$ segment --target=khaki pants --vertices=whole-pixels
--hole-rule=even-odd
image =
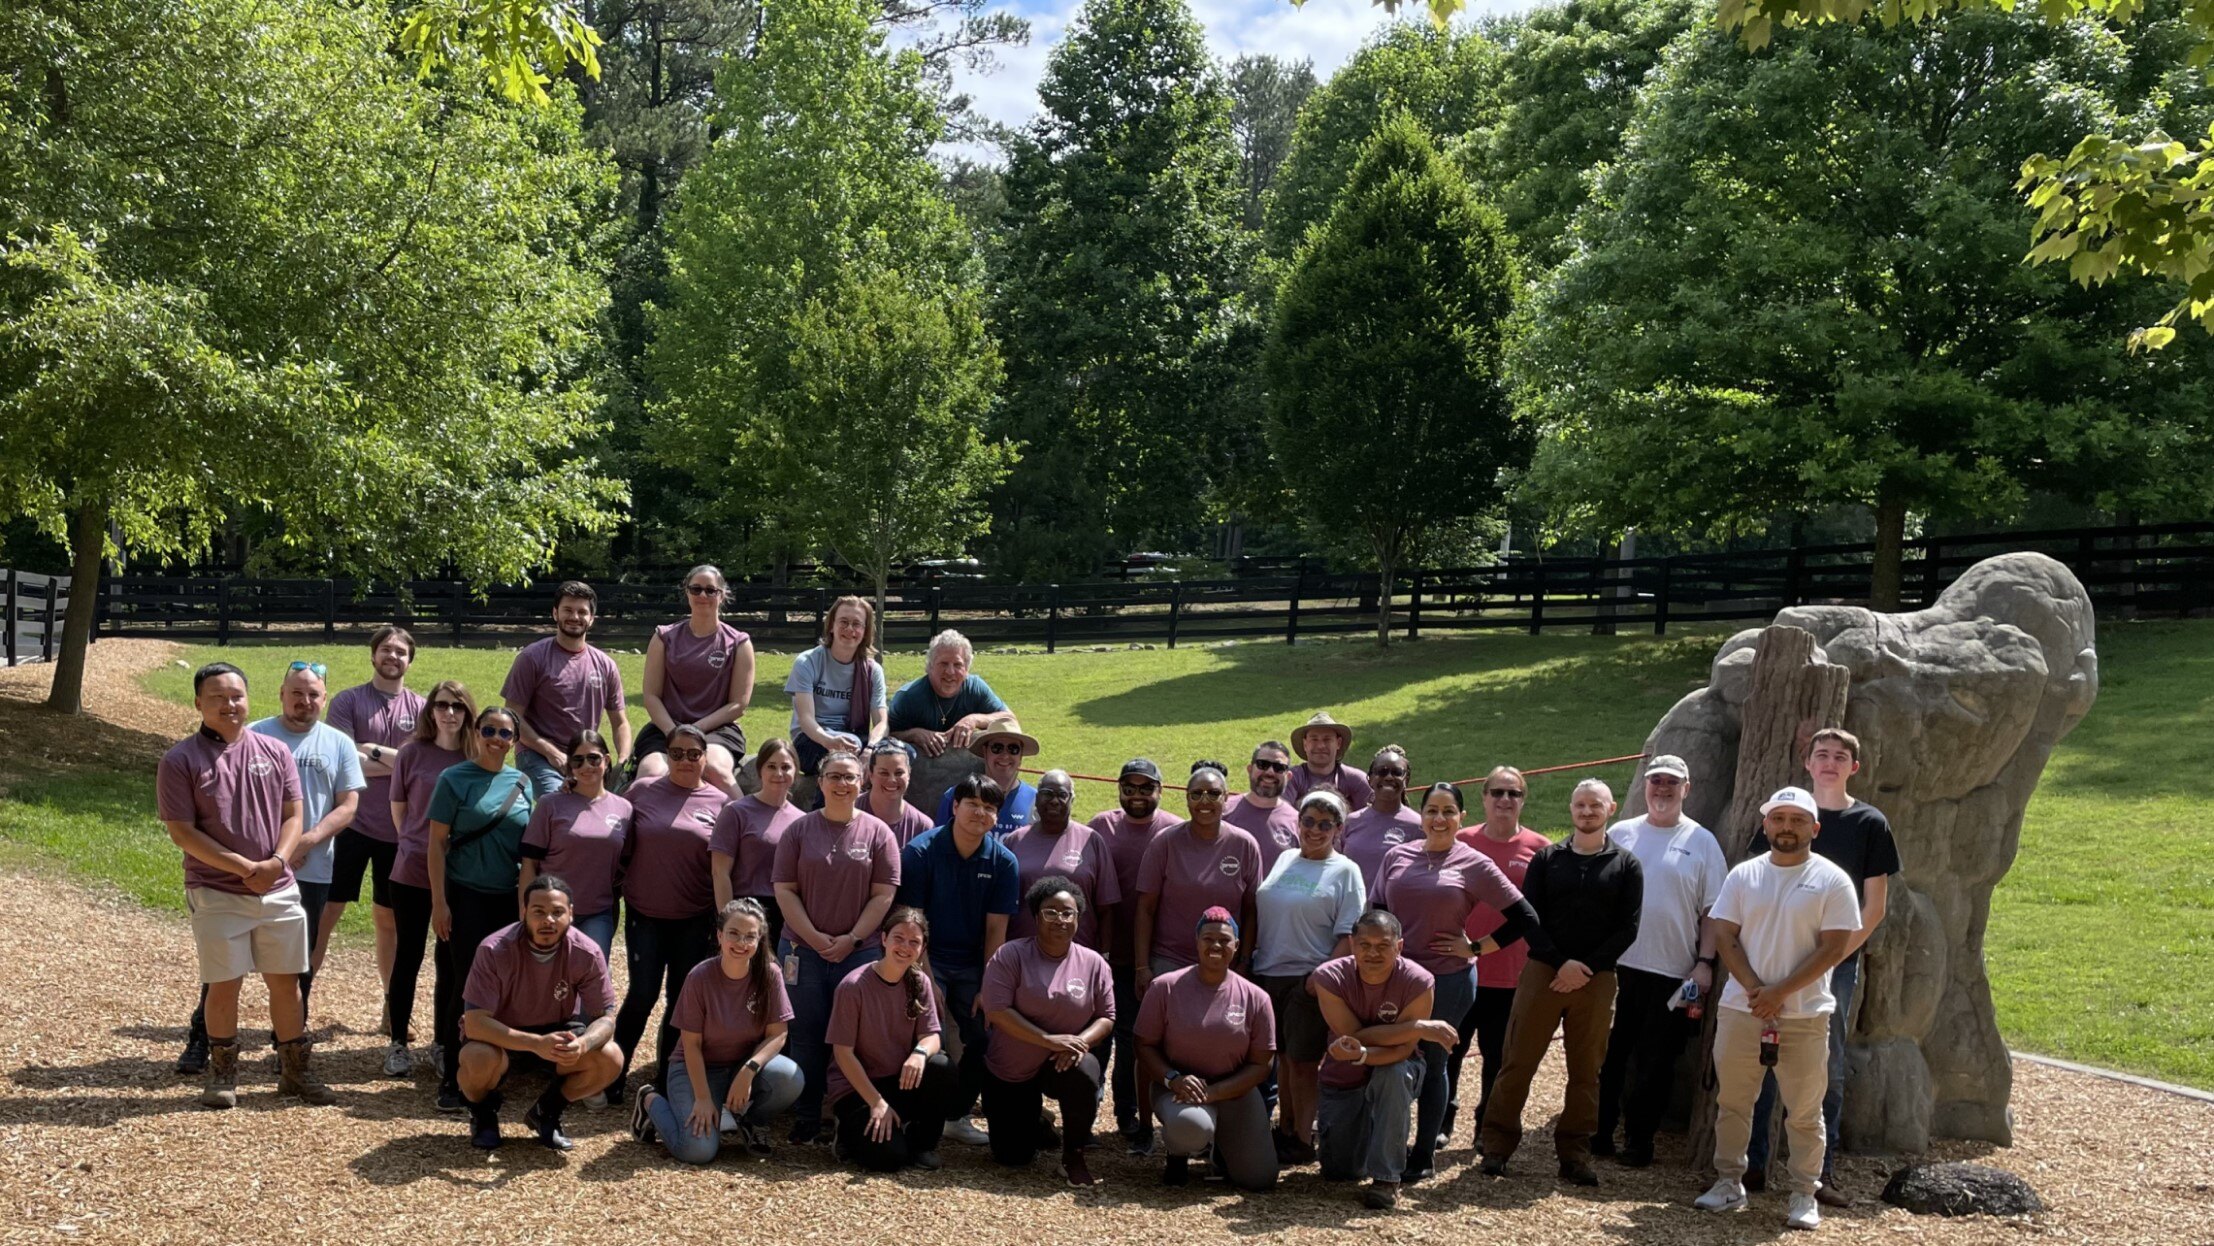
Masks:
[[[1788,1115],[1789,1161],[1785,1190],[1812,1195],[1817,1188],[1825,1147],[1823,1100],[1827,1088],[1829,1024],[1828,1015],[1776,1020],[1780,1044],[1775,1080]],[[1761,1091],[1766,1071],[1759,1061],[1763,1022],[1748,1012],[1724,1006],[1718,1010],[1714,1057],[1717,1086],[1714,1165],[1719,1178],[1740,1181],[1747,1169],[1747,1148],[1752,1126],[1751,1113]]]
[[[1492,1088],[1478,1136],[1483,1156],[1504,1161],[1514,1153],[1523,1135],[1521,1119],[1532,1080],[1558,1026],[1563,1033],[1567,1078],[1565,1101],[1554,1134],[1556,1155],[1563,1161],[1587,1162],[1598,1117],[1599,1079],[1612,1023],[1617,984],[1613,972],[1595,973],[1581,989],[1563,994],[1550,988],[1557,970],[1534,959],[1527,961],[1515,992],[1506,1036],[1504,1064]]]

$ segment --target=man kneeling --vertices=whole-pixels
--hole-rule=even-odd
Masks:
[[[574,929],[569,885],[557,876],[539,875],[525,892],[525,919],[484,939],[465,986],[458,1082],[472,1117],[471,1143],[486,1150],[499,1146],[500,1086],[510,1071],[549,1071],[554,1079],[523,1119],[545,1146],[565,1152],[574,1146],[560,1126],[567,1105],[607,1088],[622,1073],[622,1050],[612,1042],[616,1004],[606,960],[589,937]]]
[[[1365,1205],[1380,1210],[1395,1206],[1406,1163],[1408,1130],[1425,1070],[1416,1049],[1425,1040],[1449,1049],[1459,1040],[1454,1024],[1430,1018],[1435,984],[1431,973],[1403,956],[1403,930],[1392,913],[1372,908],[1358,918],[1351,936],[1352,955],[1327,961],[1308,977],[1331,1037],[1320,1071],[1318,1150],[1324,1180],[1347,1181],[1366,1174],[1372,1182],[1362,1195]]]

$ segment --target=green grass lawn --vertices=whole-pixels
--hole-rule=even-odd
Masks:
[[[2184,808],[2214,732],[2214,623],[2107,624],[2101,635],[2103,693],[2088,721],[2059,748],[2027,817],[2019,861],[1995,896],[1987,950],[2001,1028],[2018,1047],[2214,1088],[2214,831]],[[1721,633],[1710,631],[1666,638],[1498,635],[1397,645],[1387,653],[1350,643],[981,655],[978,667],[1046,746],[1044,761],[1082,773],[1111,776],[1128,756],[1152,755],[1172,774],[1203,755],[1237,763],[1257,740],[1284,737],[1318,705],[1355,726],[1357,757],[1387,741],[1406,745],[1424,779],[1476,777],[1498,762],[1537,767],[1636,752],[1655,720],[1701,681]],[[175,853],[152,821],[149,775],[98,771],[21,781],[0,808],[0,860],[45,859],[160,908],[182,907]],[[328,661],[334,689],[368,677],[365,648],[243,645],[189,651],[188,662],[227,658],[248,670],[266,713],[284,664],[296,656]],[[459,677],[482,697],[496,694],[512,655],[498,650],[425,650],[410,682]],[[785,730],[787,655],[764,654],[749,738]],[[1558,834],[1574,779],[1593,772],[1620,787],[1629,765],[1534,779],[1531,824]],[[188,671],[173,667],[148,677],[151,692],[188,701]],[[638,725],[639,655],[619,653]],[[1083,812],[1111,805],[1110,786],[1079,784]],[[895,683],[920,674],[920,656],[900,653],[890,663]]]

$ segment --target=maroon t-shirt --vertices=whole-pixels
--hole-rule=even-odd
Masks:
[[[1389,851],[1370,885],[1370,903],[1389,910],[1403,923],[1405,955],[1436,975],[1468,969],[1469,960],[1431,950],[1431,940],[1441,934],[1462,932],[1470,911],[1482,903],[1502,910],[1521,900],[1521,894],[1489,858],[1457,840],[1443,853],[1430,853],[1420,838]]]
[[[623,869],[622,890],[624,901],[640,915],[660,919],[688,918],[713,910],[714,900],[709,843],[719,813],[728,798],[721,790],[705,783],[686,790],[665,777],[635,783],[625,791],[633,810],[627,863]]]
[[[821,810],[804,816],[788,828],[776,848],[772,876],[773,884],[795,883],[802,907],[817,930],[830,937],[851,933],[875,885],[898,887],[902,855],[890,829],[879,819],[857,808],[850,823],[834,823]],[[874,947],[881,943],[881,934],[870,932],[859,946]]]
[[[561,647],[555,637],[545,637],[518,652],[502,690],[502,700],[516,707],[533,732],[564,751],[577,733],[586,728],[598,729],[607,709],[624,705],[624,692],[620,672],[613,658],[590,643],[574,654]]]
[[[929,975],[913,969],[912,976],[921,984],[921,1014],[911,1016],[906,978],[886,983],[873,963],[854,969],[837,986],[824,1040],[829,1047],[850,1046],[871,1081],[896,1073],[923,1037],[940,1032],[935,991]],[[826,1103],[833,1103],[854,1092],[833,1052],[826,1081]]]
[[[1356,960],[1349,956],[1326,961],[1309,975],[1309,984],[1317,991],[1326,991],[1344,1001],[1361,1028],[1396,1023],[1407,1004],[1434,990],[1435,976],[1403,956],[1396,960],[1385,983],[1371,985],[1361,978]],[[1326,1052],[1321,1068],[1321,1084],[1338,1087],[1357,1087],[1365,1084],[1369,1068],[1337,1059]],[[1333,1029],[1331,1039],[1340,1036]]]
[[[1274,1009],[1264,989],[1231,971],[1218,986],[1208,986],[1194,965],[1157,977],[1145,993],[1135,1027],[1139,1041],[1159,1045],[1172,1069],[1211,1081],[1227,1077],[1250,1063],[1269,1063],[1276,1049]]]
[[[720,810],[710,840],[710,851],[732,857],[731,879],[733,896],[773,897],[773,868],[776,849],[787,829],[806,815],[789,800],[773,808],[751,794],[728,802]]]
[[[933,822],[928,815],[903,799],[899,801],[892,817],[886,817],[877,813],[865,798],[859,807],[884,821],[891,830],[897,844],[903,848],[915,838],[933,828]]]
[[[1455,838],[1490,859],[1519,893],[1529,865],[1536,853],[1552,843],[1542,834],[1519,825],[1515,834],[1503,842],[1490,839],[1480,826],[1462,829]],[[1518,940],[1493,953],[1479,957],[1476,972],[1477,986],[1511,991],[1517,987],[1528,957],[1527,940]],[[1489,905],[1479,905],[1465,918],[1464,929],[1473,943],[1495,931],[1505,920],[1503,913]]]
[[[1112,965],[1129,966],[1134,950],[1134,931],[1136,889],[1145,850],[1156,834],[1183,823],[1183,819],[1161,810],[1145,821],[1134,821],[1119,806],[1095,815],[1087,824],[1106,841],[1119,886],[1130,903],[1120,904],[1115,913]]]
[[[1420,813],[1403,804],[1395,814],[1387,816],[1372,807],[1360,809],[1351,815],[1341,835],[1340,850],[1358,866],[1365,885],[1374,880],[1386,852],[1402,843],[1422,840]]]
[[[757,969],[738,979],[724,974],[719,954],[699,963],[687,974],[670,1020],[680,1030],[701,1034],[704,1059],[709,1066],[736,1064],[746,1060],[765,1036],[768,1024],[790,1022],[794,1016],[780,968],[771,962],[764,971]],[[673,1061],[678,1068],[684,1064],[683,1046],[679,1043]]]
[[[591,1021],[610,1014],[614,1006],[613,986],[604,957],[591,939],[572,925],[550,955],[542,959],[533,947],[527,929],[520,923],[512,923],[487,937],[478,949],[463,990],[465,1011],[489,1011],[496,1021],[515,1029],[544,1029],[580,1015]]]
[[[1319,786],[1332,786],[1354,810],[1366,806],[1372,798],[1372,788],[1364,772],[1340,761],[1332,775],[1316,776],[1304,762],[1297,762],[1287,774],[1283,796],[1284,803],[1295,806],[1302,796]]]
[[[1272,807],[1264,808],[1249,801],[1248,794],[1241,794],[1230,800],[1223,814],[1223,822],[1245,831],[1254,838],[1261,855],[1261,875],[1264,879],[1277,857],[1288,851],[1299,852],[1297,809],[1291,802],[1282,800]]]
[[[282,836],[285,802],[302,802],[302,790],[291,750],[272,737],[248,730],[228,744],[204,727],[174,745],[164,756],[157,771],[157,805],[161,821],[190,823],[224,849],[256,862],[273,857]],[[241,877],[183,855],[185,885],[244,895],[255,894]],[[291,885],[295,879],[288,864],[272,891]]]
[[[618,877],[633,815],[632,804],[623,797],[604,792],[589,801],[578,792],[563,790],[537,800],[521,841],[521,856],[539,861],[539,873],[558,876],[571,885],[570,903],[578,916],[594,916],[614,908]]]
[[[1065,956],[1050,959],[1031,937],[1008,940],[993,956],[985,970],[980,994],[986,1014],[1011,1009],[1048,1034],[1077,1034],[1101,1018],[1115,1018],[1112,974],[1105,960],[1091,949],[1073,942]],[[1026,1081],[1047,1065],[1051,1052],[1005,1034],[993,1037],[987,1048],[986,1068],[995,1076],[1009,1082]]]
[[[1075,941],[1095,950],[1099,945],[1098,908],[1118,903],[1122,898],[1119,876],[1105,838],[1088,826],[1072,822],[1058,836],[1045,833],[1034,822],[1003,835],[1002,842],[1014,854],[1019,866],[1019,888],[1026,898],[1030,887],[1047,876],[1063,875],[1078,887],[1086,900]],[[1008,936],[1011,940],[1035,934],[1035,923],[1025,904],[1009,921]]]
[[[1196,963],[1197,948],[1196,931],[1199,918],[1210,907],[1221,906],[1234,915],[1242,914],[1242,900],[1256,892],[1264,876],[1260,867],[1260,851],[1251,834],[1225,823],[1213,841],[1199,840],[1188,823],[1157,834],[1147,849],[1138,876],[1138,892],[1158,895],[1152,953],[1182,967]]]
[[[430,808],[439,777],[449,768],[467,759],[460,752],[442,748],[429,740],[405,744],[394,762],[390,803],[405,805],[405,819],[398,827],[397,849],[390,877],[394,881],[424,889],[429,888],[428,859]]]
[[[676,724],[694,723],[718,711],[727,702],[731,672],[739,647],[750,640],[747,634],[720,620],[710,637],[694,636],[688,619],[663,626],[655,631],[663,646],[661,702]]]
[[[388,697],[369,683],[342,690],[330,700],[325,721],[361,746],[380,745],[396,751],[408,741],[426,707],[425,698],[406,687]],[[379,842],[396,843],[398,833],[391,817],[391,775],[367,778],[351,829]],[[387,764],[397,759],[386,757]]]

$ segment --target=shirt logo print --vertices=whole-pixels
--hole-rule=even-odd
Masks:
[[[859,862],[868,860],[870,856],[870,850],[868,844],[861,842],[856,842],[845,847],[844,854],[849,859]]]
[[[1455,887],[1462,885],[1462,871],[1456,867],[1448,867],[1439,869],[1437,876],[1440,883],[1446,886]]]
[[[597,690],[603,686],[603,677],[599,672],[593,671],[586,674],[585,681],[587,687]]]
[[[691,816],[696,823],[705,826],[712,826],[716,819],[714,814],[705,810],[696,810]]]
[[[248,773],[257,778],[264,778],[270,776],[274,771],[274,766],[267,758],[257,756],[250,760],[247,767]]]
[[[1224,857],[1218,863],[1218,870],[1224,877],[1236,877],[1240,871],[1240,862],[1234,857]]]
[[[1087,996],[1087,988],[1084,982],[1080,980],[1071,980],[1065,984],[1064,991],[1065,997],[1074,1002],[1082,1003]]]
[[[1386,1001],[1379,1006],[1378,1015],[1379,1022],[1383,1024],[1390,1024],[1395,1022],[1399,1014],[1399,1006],[1396,1002]]]
[[[564,1002],[570,997],[571,991],[570,983],[565,980],[557,980],[553,986],[552,993],[557,1003]]]
[[[1225,1015],[1227,1021],[1234,1026],[1241,1026],[1245,1024],[1246,1018],[1246,1009],[1242,1003],[1233,1003],[1228,1008]]]
[[[400,733],[411,733],[417,725],[417,720],[411,715],[404,714],[395,719],[395,730]]]
[[[1064,868],[1073,869],[1081,864],[1082,857],[1079,851],[1072,849],[1062,857],[1061,863]]]
[[[727,658],[726,654],[718,650],[708,655],[707,662],[711,668],[720,669],[726,664]]]

